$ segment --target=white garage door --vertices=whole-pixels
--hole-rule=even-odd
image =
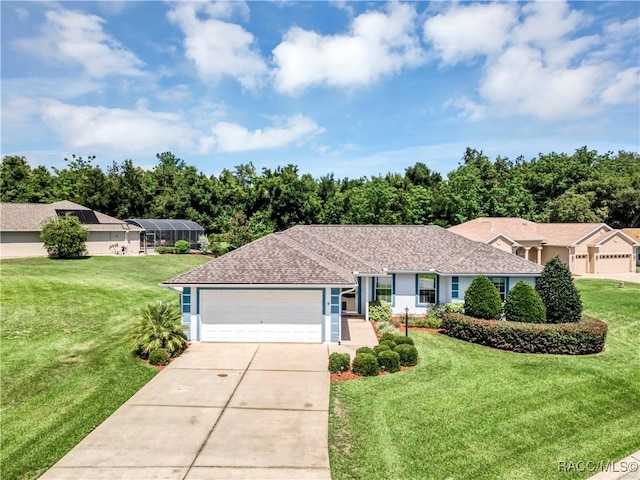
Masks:
[[[322,343],[322,291],[318,290],[204,290],[200,291],[201,341],[234,342],[295,342]]]

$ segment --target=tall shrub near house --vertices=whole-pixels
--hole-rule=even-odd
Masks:
[[[504,311],[505,317],[507,321],[517,322],[540,323],[544,323],[546,316],[546,309],[539,295],[531,285],[522,281],[518,281],[508,293],[505,300]]]
[[[77,217],[70,215],[63,217],[53,217],[45,221],[42,226],[42,230],[40,236],[50,257],[65,258],[83,256],[86,252],[86,242],[88,235],[88,230],[81,223]]]
[[[548,323],[567,323],[580,321],[582,312],[582,304],[579,292],[574,284],[569,267],[556,256],[546,264],[541,275],[538,280],[535,288],[542,300],[546,308],[546,318]]]
[[[477,276],[471,283],[465,293],[464,309],[466,314],[472,317],[483,319],[499,319],[502,311],[502,302],[498,291],[491,281],[485,276]]]

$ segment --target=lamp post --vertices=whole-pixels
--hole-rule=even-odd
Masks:
[[[409,308],[407,307],[405,307],[405,336],[409,337],[408,336],[408,316]]]

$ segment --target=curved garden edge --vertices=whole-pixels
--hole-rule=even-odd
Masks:
[[[579,322],[573,323],[543,324],[514,322],[478,319],[461,314],[445,314],[443,321],[443,333],[448,336],[473,343],[518,353],[533,353],[571,355],[587,355],[600,353],[604,350],[608,326],[603,322],[594,318],[583,316]]]

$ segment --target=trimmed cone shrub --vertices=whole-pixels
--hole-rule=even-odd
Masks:
[[[175,253],[180,254],[188,254],[191,248],[191,244],[188,241],[184,240],[177,240],[174,245]]]
[[[394,350],[397,345],[393,340],[386,340],[380,342],[380,345],[384,345],[388,346],[391,350]]]
[[[414,345],[414,341],[411,337],[400,335],[396,335],[393,340],[396,344],[397,345],[405,344]]]
[[[372,348],[364,346],[365,347],[359,347],[356,351],[356,355],[363,353],[365,353],[370,354],[375,356],[376,354],[374,350]]]
[[[541,275],[538,279],[535,289],[541,298],[546,308],[546,321],[549,323],[568,323],[580,321],[582,312],[582,304],[579,292],[576,287],[571,276],[568,266],[557,257],[555,257],[546,264]]]
[[[531,323],[544,323],[546,316],[546,309],[539,295],[531,285],[522,281],[518,281],[509,292],[506,297],[504,308],[505,317],[507,321]]]
[[[394,341],[394,339],[397,334],[395,333],[385,333],[381,335],[380,339],[380,343],[386,341]]]
[[[148,358],[150,364],[156,366],[163,366],[168,365],[170,359],[170,355],[166,349],[162,348],[157,348],[159,349],[152,350],[149,355],[149,360]]]
[[[487,319],[499,319],[502,311],[502,303],[499,292],[490,280],[485,276],[482,275],[475,278],[465,292],[464,312],[468,315],[476,318]]]
[[[388,351],[392,350],[389,345],[378,345],[374,347],[373,348],[373,349],[377,357],[381,352],[385,351]]]
[[[413,366],[417,364],[418,358],[418,352],[415,346],[406,344],[399,345],[393,350],[399,354],[400,360],[400,365],[405,366]]]
[[[355,355],[352,366],[353,373],[363,376],[375,376],[379,374],[379,369],[377,359],[374,355],[366,353]]]
[[[344,372],[349,370],[350,366],[350,355],[347,353],[339,353],[335,352],[329,355],[329,369],[330,373],[337,374]]]
[[[400,356],[397,352],[389,350],[385,350],[387,351],[382,351],[378,357],[378,363],[381,369],[390,373],[394,373],[400,371]]]

